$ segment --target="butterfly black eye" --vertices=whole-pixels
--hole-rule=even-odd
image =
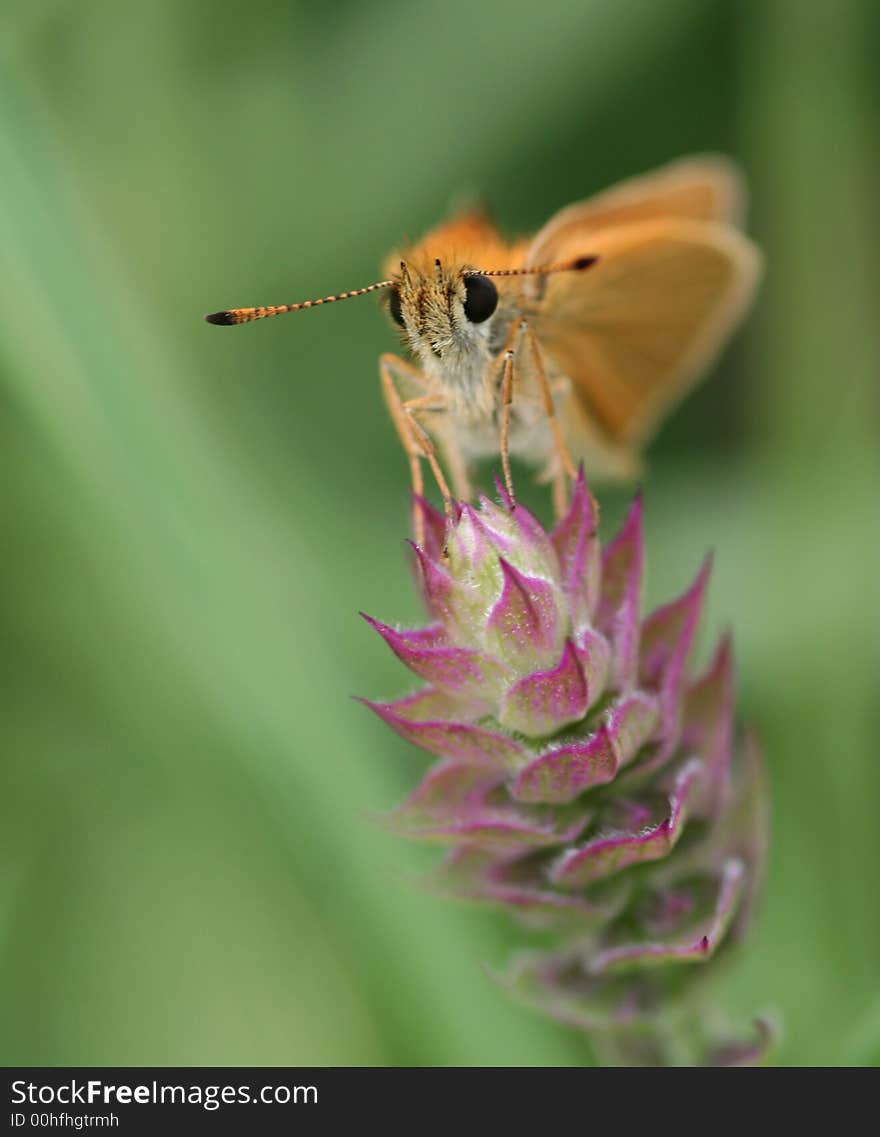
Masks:
[[[401,306],[401,301],[399,291],[395,288],[391,288],[388,294],[388,307],[392,320],[401,327],[405,327]]]
[[[473,323],[481,323],[488,319],[495,311],[498,300],[498,292],[493,282],[486,276],[479,274],[471,274],[465,277],[465,285],[466,295],[464,303],[464,312],[467,319]]]

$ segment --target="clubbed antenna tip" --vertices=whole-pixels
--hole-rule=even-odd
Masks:
[[[312,300],[289,304],[231,309],[210,314],[205,317],[207,322],[223,326],[247,323],[284,313],[304,310],[368,294],[391,286],[394,282],[390,280],[383,280],[365,287]]]

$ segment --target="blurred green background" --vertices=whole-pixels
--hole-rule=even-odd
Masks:
[[[421,614],[405,563],[407,469],[380,401],[376,357],[397,341],[372,300],[226,332],[202,323],[202,313],[224,306],[303,299],[371,282],[387,249],[438,221],[458,194],[483,194],[510,231],[536,229],[557,207],[692,150],[726,150],[744,163],[752,188],[751,229],[767,250],[768,270],[757,310],[722,363],[653,444],[647,489],[651,602],[681,590],[709,545],[716,550],[711,627],[733,626],[738,644],[741,713],[763,736],[773,791],[774,839],[762,917],[752,945],[720,987],[718,998],[741,1025],[755,1009],[778,1008],[786,1024],[778,1061],[799,1064],[871,1063],[880,1060],[880,723],[878,621],[878,74],[879,7],[868,0],[582,0],[534,2],[233,3],[228,0],[31,0],[0,15],[0,452],[3,753],[0,798],[1,1058],[8,1064],[580,1064],[590,1060],[583,1039],[509,1002],[480,967],[502,961],[517,937],[503,917],[449,904],[412,885],[425,853],[377,829],[369,815],[392,807],[415,782],[425,763],[348,695],[390,696],[407,689],[404,671],[356,613],[409,622]],[[606,495],[608,532],[627,494]]]

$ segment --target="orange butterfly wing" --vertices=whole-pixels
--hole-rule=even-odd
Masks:
[[[562,240],[529,259],[555,262],[588,254],[598,255],[600,262],[582,273],[561,273],[548,277],[534,325],[542,346],[573,384],[576,404],[609,442],[627,447],[638,446],[668,407],[685,392],[712,359],[739,320],[753,294],[762,260],[751,242],[727,225],[686,221],[672,217],[582,233],[567,225]]]
[[[606,443],[630,449],[643,441],[664,411],[688,389],[710,362],[741,317],[753,293],[760,270],[760,257],[754,245],[730,226],[667,217],[597,230],[566,225],[558,240],[535,242],[529,262],[565,261],[587,253],[598,255],[598,263],[582,273],[561,273],[549,277],[533,323],[540,342],[559,368],[572,382],[582,426],[598,427]],[[571,422],[572,443],[577,448],[577,412]]]
[[[528,267],[598,254],[600,262],[582,274],[557,274],[538,284],[538,316],[532,320],[544,348],[573,385],[575,398],[567,416],[571,447],[613,473],[633,467],[633,449],[642,443],[663,413],[692,385],[720,349],[747,307],[760,273],[760,255],[754,246],[731,226],[741,215],[745,194],[736,167],[724,158],[699,157],[681,160],[652,173],[627,181],[586,201],[563,209],[548,222],[522,254]]]
[[[649,173],[626,180],[586,200],[560,210],[534,238],[533,245],[537,248],[563,240],[569,228],[583,232],[667,216],[676,216],[687,219],[740,224],[744,212],[746,195],[742,176],[733,162],[721,156],[706,155],[681,159]]]

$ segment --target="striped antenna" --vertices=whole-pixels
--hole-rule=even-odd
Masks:
[[[229,326],[250,322],[279,314],[307,309],[364,295],[391,286],[393,280],[384,280],[362,288],[304,302],[275,306],[229,309],[205,315],[206,321],[214,325]]]
[[[504,277],[526,275],[544,275],[564,271],[581,271],[594,265],[600,258],[596,255],[579,257],[572,261],[564,263],[513,269],[485,270],[471,270],[465,275],[480,275],[490,277]]]

